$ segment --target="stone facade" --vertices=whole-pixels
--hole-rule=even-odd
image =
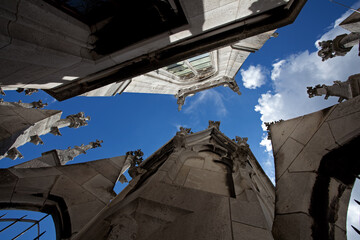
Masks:
[[[147,159],[137,166],[142,171],[132,179],[127,187],[95,218],[80,232],[73,239],[273,239],[271,232],[274,207],[274,187],[257,162],[247,145],[233,141],[225,136],[214,125],[209,128],[201,132],[191,133],[190,129],[183,129],[168,143],[158,150]]]
[[[300,117],[275,123],[269,125],[275,161],[276,185],[276,193],[275,216],[273,230],[274,238],[284,240],[303,239],[327,239],[346,240],[346,218],[351,191],[356,177],[360,174],[360,167],[358,159],[358,150],[360,142],[360,96],[317,112]]]
[[[97,1],[103,9],[116,9],[117,15],[113,11],[105,10],[100,18],[87,19],[80,15],[76,6],[67,6],[63,1],[53,0],[40,1],[34,0],[3,0],[0,5],[0,52],[3,69],[0,73],[0,86],[3,90],[12,89],[44,89],[58,100],[63,100],[89,92],[99,88],[103,88],[88,95],[111,95],[125,91],[132,92],[146,92],[176,94],[181,90],[186,94],[215,86],[227,84],[237,91],[233,81],[220,80],[224,77],[232,78],[250,52],[254,52],[262,46],[276,28],[289,24],[294,20],[307,0],[242,1],[238,0],[223,1],[219,0],[191,1],[179,0],[151,1],[138,1],[136,7],[129,2],[117,1],[118,5],[108,6],[113,1]],[[165,84],[171,75],[160,70],[169,65],[206,53],[213,53],[218,56],[218,74],[202,84],[193,79],[194,84],[187,83],[183,85],[176,78]],[[165,22],[141,30],[148,23]],[[149,16],[143,9],[147,9],[155,14]],[[95,1],[84,1],[89,4]]]
[[[209,128],[193,134],[190,129],[183,128],[166,144],[144,161],[140,150],[128,152],[126,156],[66,166],[61,166],[58,152],[54,151],[44,154],[41,158],[7,169],[2,170],[0,184],[0,206],[4,208],[11,207],[36,210],[51,213],[55,221],[58,239],[230,239],[273,239],[271,233],[275,199],[274,187],[259,165],[246,142],[246,138],[228,139],[219,129],[220,123],[210,121]],[[132,179],[127,187],[115,198],[112,189],[116,180],[121,180],[123,172],[128,168]]]

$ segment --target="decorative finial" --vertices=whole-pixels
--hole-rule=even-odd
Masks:
[[[236,136],[235,139],[232,140],[235,141],[238,145],[246,147],[249,147],[248,142],[247,144],[248,139],[247,137],[241,138],[243,137]]]
[[[56,150],[58,154],[58,156],[60,160],[61,165],[65,165],[67,162],[72,160],[76,157],[81,154],[86,154],[87,151],[94,148],[101,147],[102,140],[96,140],[95,142],[91,142],[87,145],[82,144],[81,146],[75,146],[74,148],[68,147],[67,149],[63,150]]]
[[[35,102],[35,101],[31,103],[33,106],[33,108],[41,109],[48,105],[47,103],[43,103],[40,99],[38,102]]]
[[[177,136],[185,136],[189,134],[190,134],[194,133],[191,131],[191,128],[185,128],[181,126],[180,129],[181,130],[176,133]]]
[[[219,129],[220,127],[220,121],[215,121],[209,120],[209,124],[208,128],[213,128],[211,127],[218,129],[216,130],[221,130]]]
[[[338,56],[344,56],[351,50],[354,45],[358,44],[358,43],[360,39],[360,33],[352,33],[348,34],[343,34],[336,37],[332,40],[330,40],[319,42],[319,46],[322,48],[318,51],[318,56],[322,57],[322,61],[325,61],[331,58]]]
[[[90,117],[88,115],[86,118],[84,112],[80,112],[77,114],[75,114],[67,116],[66,118],[71,120],[71,122],[69,126],[71,128],[79,128],[79,127],[88,125],[87,121],[91,120],[90,119]]]
[[[32,95],[34,93],[39,91],[38,89],[28,88],[30,89],[18,88],[16,91],[20,93],[24,91],[25,91],[25,95]]]

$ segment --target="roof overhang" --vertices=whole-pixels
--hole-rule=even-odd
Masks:
[[[161,49],[157,49],[149,53],[126,61],[116,65],[63,85],[45,91],[58,100],[61,101],[71,98],[112,83],[124,81],[128,79],[166,66],[174,63],[212,50],[218,48],[233,44],[241,40],[290,24],[294,21],[307,0],[290,0],[288,4],[281,6],[251,17],[232,22],[218,28],[207,31],[194,37],[188,38],[170,45]]]

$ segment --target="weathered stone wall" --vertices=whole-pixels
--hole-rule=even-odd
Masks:
[[[360,98],[356,97],[345,102],[323,110],[297,118],[276,123],[270,126],[273,149],[275,158],[276,178],[276,208],[273,232],[276,239],[346,239],[346,219],[347,209],[352,187],[356,177],[360,172],[360,167],[356,158],[359,144],[360,128]]]

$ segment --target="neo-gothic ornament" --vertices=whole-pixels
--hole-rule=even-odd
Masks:
[[[47,103],[43,103],[40,99],[38,102],[27,103],[23,103],[20,99],[18,102],[4,102],[4,100],[2,99],[0,99],[0,103],[4,105],[11,106],[20,106],[26,108],[35,108],[40,109],[48,105]]]
[[[325,99],[328,99],[329,96],[335,96],[339,97],[338,102],[341,102],[346,99],[347,100],[357,96],[360,95],[360,74],[356,74],[351,76],[350,76],[347,81],[343,82],[339,81],[334,81],[334,84],[330,86],[324,85],[317,85],[313,88],[314,87],[307,87],[307,92],[310,98],[317,96],[325,95]]]
[[[101,147],[102,140],[96,140],[95,142],[91,142],[87,145],[82,144],[81,146],[75,146],[74,148],[70,148],[63,150],[56,150],[57,153],[60,160],[61,165],[65,165],[68,161],[74,160],[73,159],[81,154],[86,154],[87,151],[94,148]]]
[[[219,129],[220,127],[220,121],[213,121],[209,120],[209,124],[208,128],[212,128],[213,127],[217,129],[217,130],[221,130]]]
[[[43,145],[44,143],[41,138],[37,135],[32,136],[30,138],[30,142],[36,145],[40,144]]]
[[[23,158],[23,156],[18,150],[16,147],[14,147],[10,149],[7,153],[6,157],[10,158],[10,159],[14,160],[18,158]]]
[[[88,125],[87,121],[91,120],[90,119],[90,117],[88,115],[86,118],[84,112],[79,112],[78,114],[70,115],[65,118],[70,120],[70,124],[69,127],[72,128],[79,128],[79,127]]]
[[[246,147],[249,147],[248,142],[247,144],[248,139],[247,137],[241,138],[243,137],[236,136],[235,139],[233,139],[238,145]]]
[[[191,131],[191,128],[188,128],[180,127],[180,131],[179,131],[175,134],[178,136],[185,136],[189,134],[190,134],[194,133]]]
[[[126,153],[126,155],[129,159],[130,157],[130,166],[128,172],[130,176],[130,177],[134,178],[137,176],[142,174],[146,172],[147,171],[139,166],[143,160],[142,155],[143,157],[143,152],[139,149],[135,151],[130,151]]]
[[[36,89],[31,89],[33,88],[26,89],[22,88],[18,88],[16,91],[20,93],[24,91],[25,91],[25,95],[32,95],[32,94],[37,92],[40,90]]]
[[[332,58],[338,56],[344,56],[351,50],[354,45],[359,44],[360,37],[360,33],[352,33],[348,34],[344,34],[337,36],[334,40],[330,40],[319,42],[319,46],[322,48],[318,51],[318,56],[322,57],[322,61],[326,61],[327,59]]]

